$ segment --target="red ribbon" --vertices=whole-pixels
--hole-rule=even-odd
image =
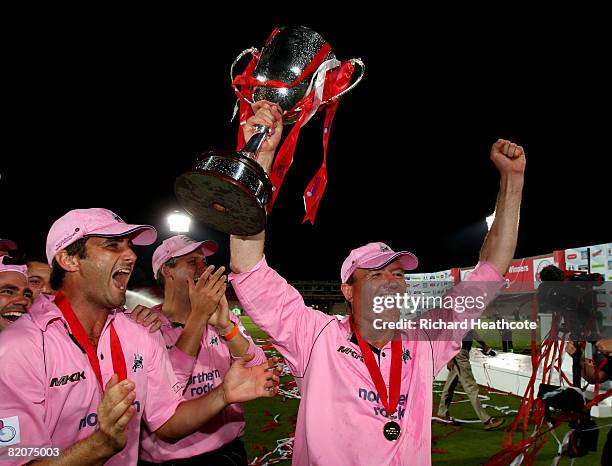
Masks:
[[[251,60],[242,74],[237,76],[232,82],[232,86],[240,100],[240,116],[239,120],[242,126],[253,113],[251,106],[244,98],[252,101],[253,92],[256,87],[287,88],[291,88],[301,83],[304,79],[317,70],[320,65],[324,62],[331,50],[330,46],[327,42],[322,45],[320,50],[309,64],[297,78],[289,85],[281,81],[275,80],[270,80],[263,82],[252,76],[260,58],[260,54],[254,54]],[[237,151],[244,147],[245,141],[241,126],[238,132],[238,136]],[[281,29],[276,28],[271,34],[266,42],[266,47]],[[298,108],[304,99],[294,106]],[[237,86],[241,87],[240,92],[238,92]]]
[[[301,128],[312,110],[316,90],[314,89],[295,105],[294,109],[301,108],[297,121],[277,153],[269,176],[273,186],[273,193],[267,208],[268,214],[271,211],[285,176],[292,163],[297,142]],[[288,84],[277,80],[259,81],[253,75],[260,56],[255,54],[242,74],[236,77],[232,83],[237,95],[252,101],[253,92],[256,87],[283,88],[293,88],[317,70],[326,59],[331,51],[331,47],[326,41],[305,69],[292,83]],[[327,109],[324,126],[323,141],[323,163],[304,191],[305,215],[303,222],[309,221],[314,224],[316,213],[327,183],[327,171],[326,164],[328,143],[332,125],[339,101],[335,100]],[[322,99],[324,101],[344,91],[350,84],[354,66],[349,62],[344,62],[336,69],[329,71],[326,75]],[[244,124],[253,114],[252,107],[241,97],[240,102],[239,116],[240,126]],[[237,151],[246,144],[241,126],[238,134]],[[266,42],[266,47],[280,30],[276,28]],[[285,115],[291,113],[293,109],[284,110]],[[237,90],[240,85],[240,94]]]
[[[321,166],[306,188],[303,195],[306,213],[303,219],[302,223],[309,221],[314,224],[317,211],[325,190],[327,182],[327,167],[326,165],[328,144],[332,126],[336,111],[340,100],[338,99],[330,103],[326,111],[323,134],[323,161]],[[327,100],[343,91],[349,86],[354,68],[350,62],[345,62],[338,68],[329,72],[326,76],[326,80],[323,95],[323,100]]]
[[[285,176],[293,161],[295,149],[301,128],[305,122],[306,117],[311,110],[314,103],[315,90],[313,90],[302,100],[303,106],[297,121],[277,153],[272,167],[269,176],[273,186],[273,190],[272,197],[268,205],[268,213],[271,211]]]
[[[401,375],[402,369],[401,364],[402,346],[400,338],[393,339],[391,344],[392,350],[389,383],[389,397],[388,397],[386,385],[384,382],[380,369],[375,360],[372,350],[367,342],[363,340],[358,331],[354,327],[352,319],[351,322],[351,327],[357,338],[360,349],[366,366],[378,393],[381,401],[388,415],[392,415],[396,410],[400,397]]]
[[[258,87],[281,88],[292,88],[298,85],[306,78],[316,71],[325,60],[331,51],[331,47],[326,41],[315,56],[308,65],[296,79],[292,83],[288,84],[282,81],[272,80],[261,81],[252,75],[252,73],[247,74],[246,71],[240,75],[236,77],[232,83],[233,86],[249,87],[250,88]]]
[[[68,300],[62,292],[58,291],[55,295],[55,303],[61,311],[69,325],[73,335],[79,344],[85,351],[91,366],[99,382],[102,392],[104,389],[104,385],[99,362],[96,350],[91,343],[84,328],[76,316]],[[112,323],[111,322],[110,329],[111,357],[112,359],[114,372],[118,374],[120,381],[127,379],[127,369],[123,352],[118,336]]]
[[[265,46],[268,46],[272,41],[275,36],[280,32],[280,28],[278,27],[276,27],[271,33],[267,39],[265,43]]]

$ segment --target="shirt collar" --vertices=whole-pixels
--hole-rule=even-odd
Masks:
[[[55,303],[55,295],[45,295],[41,294],[35,301],[28,312],[31,317],[33,322],[39,327],[41,331],[45,331],[50,323],[55,320],[60,319],[63,323],[68,324],[61,311]],[[118,311],[123,313],[123,309],[117,308],[112,311],[109,315],[111,319],[107,319],[107,324],[113,321]]]

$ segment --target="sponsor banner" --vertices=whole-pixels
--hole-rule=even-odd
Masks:
[[[452,282],[453,280],[453,274],[451,269],[442,271],[430,273],[423,273],[405,274],[405,278],[408,285],[414,282],[443,282],[447,281]]]
[[[551,255],[552,256],[541,257],[533,259],[533,276],[534,288],[538,288],[541,282],[540,274],[542,270],[546,267],[550,265],[554,265],[558,267],[562,268],[562,264],[560,264],[555,256]]]
[[[589,254],[588,247],[580,247],[582,248],[568,249],[565,250],[565,260],[566,270],[581,271],[589,271],[588,265],[589,259]]]
[[[612,281],[612,243],[606,243],[604,244],[597,245],[589,247],[590,253],[590,261],[591,259],[590,270],[591,273],[601,273],[606,281]]]
[[[509,293],[515,293],[530,292],[534,290],[534,268],[533,259],[529,258],[513,260],[508,271],[504,276],[507,280],[508,284],[504,292]]]
[[[407,285],[406,294],[414,296],[443,296],[453,286],[455,274],[452,269],[442,271],[429,273],[417,273],[405,274],[405,278]],[[416,309],[417,314],[429,308],[424,305],[419,305]],[[424,303],[425,301],[420,301]]]
[[[559,251],[556,253],[530,258],[516,259],[512,261],[508,271],[504,276],[507,282],[507,287],[502,291],[506,293],[519,293],[532,292],[541,284],[540,273],[545,266],[552,265],[560,266],[559,262],[563,259],[563,252]],[[465,280],[468,275],[474,270],[474,266],[469,268],[463,268],[459,270],[461,281]]]
[[[565,250],[566,270],[575,270],[601,274],[606,282],[612,281],[612,243],[606,243],[602,244]],[[595,287],[597,303],[597,308],[602,317],[602,322],[604,326],[612,326],[612,290],[609,286]]]

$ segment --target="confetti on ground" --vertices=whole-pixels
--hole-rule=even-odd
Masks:
[[[508,415],[518,413],[518,410],[514,409],[510,409],[509,406],[499,406],[488,404],[482,404],[482,407],[485,408],[489,407],[494,409],[507,416]]]
[[[273,451],[265,453],[261,458],[255,457],[250,464],[252,466],[268,466],[277,464],[283,461],[290,461],[292,457],[294,441],[294,435],[289,437],[280,439],[277,440],[277,446]]]

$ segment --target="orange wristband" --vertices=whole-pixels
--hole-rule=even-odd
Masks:
[[[234,326],[233,328],[228,334],[224,335],[222,335],[222,337],[225,341],[229,341],[233,338],[235,337],[239,330],[237,325],[234,322]]]

